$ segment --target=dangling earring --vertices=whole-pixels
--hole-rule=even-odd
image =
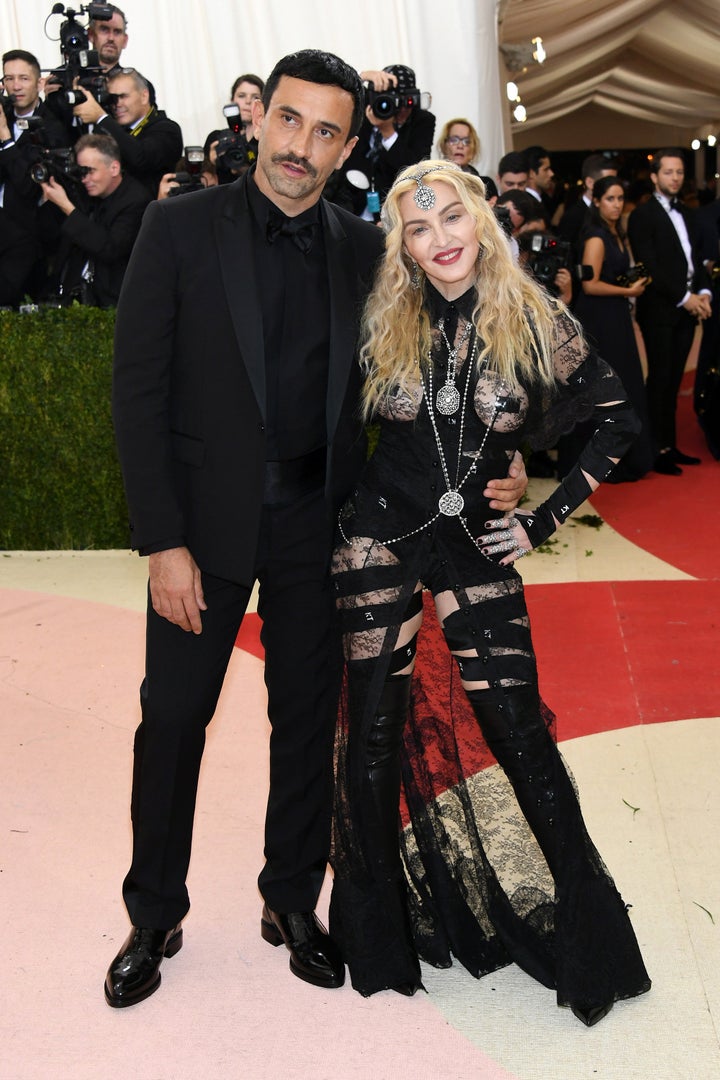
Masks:
[[[413,260],[412,265],[413,268],[410,282],[411,286],[414,290],[418,290],[420,287],[420,281],[419,268],[417,262]]]

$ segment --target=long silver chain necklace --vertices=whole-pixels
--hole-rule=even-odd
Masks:
[[[467,396],[470,377],[477,351],[477,339],[476,337],[465,382],[458,443],[458,450],[454,486],[452,485],[445,455],[438,429],[433,407],[433,384],[432,365],[429,366],[427,389],[423,379],[423,390],[434,435],[447,491],[443,493],[438,502],[439,513],[449,517],[459,516],[464,508],[464,499],[460,490],[468,478],[477,471],[477,462],[482,456],[488,438],[504,400],[500,393],[496,395],[493,412],[478,450],[473,455],[473,459],[464,476],[460,480],[460,468],[461,464]],[[505,386],[504,381],[499,388],[500,392]]]
[[[421,533],[437,521],[440,516],[457,517],[472,543],[482,552],[477,540],[471,534],[464,518],[460,517],[464,506],[464,499],[460,490],[470,475],[474,475],[477,470],[477,463],[483,455],[484,448],[498,414],[502,408],[506,399],[502,394],[503,389],[507,392],[505,381],[501,382],[495,400],[492,414],[479,448],[473,455],[473,459],[461,481],[459,478],[465,421],[466,406],[469,386],[477,355],[478,344],[477,337],[473,344],[462,396],[462,409],[458,445],[455,486],[452,487],[444,451],[441,442],[433,407],[433,394],[432,361],[429,366],[427,387],[421,378],[423,396],[426,402],[446,486],[446,490],[438,501],[438,512],[420,526],[396,537],[385,539],[378,539],[372,542],[384,546],[388,546]],[[345,543],[356,547],[358,542],[347,537],[343,528],[340,516],[338,516],[338,529]],[[484,556],[489,561],[493,561],[490,557]]]
[[[443,316],[438,323],[438,327],[447,348],[448,353],[446,382],[438,391],[435,404],[438,412],[446,416],[454,415],[458,410],[460,403],[460,394],[455,383],[456,371],[456,360],[459,352],[469,337],[472,325],[471,321],[467,319],[460,339],[455,347],[451,347],[444,326],[445,321]]]

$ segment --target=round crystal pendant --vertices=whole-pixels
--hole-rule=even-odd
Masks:
[[[441,513],[446,516],[458,516],[462,511],[464,507],[464,500],[459,491],[453,490],[448,490],[439,498],[438,506]]]
[[[460,404],[460,393],[454,385],[447,384],[439,389],[436,398],[436,407],[438,412],[446,416],[452,415],[457,412]]]

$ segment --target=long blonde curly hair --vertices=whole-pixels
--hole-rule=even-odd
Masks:
[[[427,160],[402,170],[389,192],[380,217],[386,236],[386,249],[364,311],[361,326],[360,361],[364,372],[363,411],[366,418],[397,389],[408,390],[417,383],[419,374],[427,368],[431,342],[430,320],[423,304],[423,289],[411,285],[412,261],[404,247],[400,199],[407,192],[417,191],[415,176],[427,170],[423,183],[439,180],[451,186],[476,222],[476,237],[480,246],[476,283],[477,301],[472,317],[479,341],[477,364],[498,373],[510,387],[516,387],[521,377],[549,384],[553,381],[552,355],[554,318],[566,307],[548,295],[513,258],[510,246],[486,199],[482,180],[443,160]],[[421,284],[424,276],[418,267]]]

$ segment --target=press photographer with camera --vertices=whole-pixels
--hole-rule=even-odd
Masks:
[[[123,11],[114,4],[105,5],[111,14],[111,18],[91,17],[88,27],[88,36],[90,45],[97,53],[100,66],[106,76],[117,73],[121,70],[121,56],[128,43],[127,20]]]
[[[230,103],[222,109],[227,122],[227,128],[215,130],[207,136],[204,146],[209,160],[216,168],[218,183],[223,184],[233,181],[253,164],[257,157],[258,144],[254,134],[252,119],[252,101],[261,100],[264,83],[259,76],[249,73],[237,77],[231,89]]]
[[[54,262],[51,293],[64,305],[76,300],[97,307],[114,307],[117,303],[126,267],[150,197],[145,188],[132,177],[123,175],[119,149],[111,135],[97,132],[80,137],[75,148],[75,157],[87,199],[63,186],[52,175],[41,186],[45,200],[65,215],[60,227],[60,242]]]
[[[205,153],[204,148],[199,146],[185,146],[183,157],[177,162],[174,172],[168,173],[163,176],[158,187],[157,197],[158,201],[210,187],[217,186],[218,182],[217,170]]]
[[[332,201],[371,221],[377,221],[382,204],[398,172],[407,166],[431,155],[436,118],[429,110],[430,95],[417,90],[415,72],[406,65],[392,64],[380,71],[369,70],[360,73],[366,88],[366,109],[357,144],[337,177],[331,179],[325,194]]]
[[[41,155],[40,145],[60,147],[65,143],[65,133],[40,98],[42,82],[39,62],[34,55],[16,48],[3,55],[3,91],[0,112],[0,306],[15,306],[31,286],[34,268],[42,253],[37,225],[39,192],[30,175],[31,167]]]
[[[63,63],[51,71],[45,83],[48,105],[56,119],[66,128],[68,142],[73,143],[91,128],[74,111],[74,107],[84,102],[88,91],[105,110],[111,101],[107,86],[107,76],[123,71],[120,62],[122,53],[128,42],[127,21],[124,12],[115,5],[92,2],[86,6],[81,5],[77,11],[60,3],[54,5],[50,15],[65,16],[58,31]],[[85,26],[79,19],[86,15],[89,22]]]
[[[86,100],[74,108],[74,114],[87,124],[93,124],[95,130],[112,136],[118,144],[124,169],[147,188],[154,199],[162,176],[173,170],[184,149],[180,126],[152,103],[150,83],[135,69],[126,67],[119,74],[111,75],[106,82],[113,99],[112,115],[100,105],[90,90],[84,90]]]

